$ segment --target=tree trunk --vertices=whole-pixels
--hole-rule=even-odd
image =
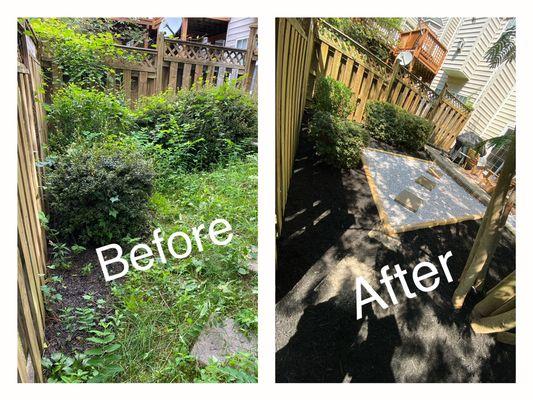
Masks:
[[[510,147],[507,153],[504,165],[488,206],[485,213],[483,220],[478,232],[472,249],[460,279],[459,284],[453,295],[452,302],[455,309],[462,308],[466,296],[482,271],[485,264],[490,257],[494,247],[498,244],[501,234],[500,225],[505,206],[507,196],[512,179],[515,174],[515,138],[513,137]]]

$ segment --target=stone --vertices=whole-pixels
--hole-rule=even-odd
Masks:
[[[432,191],[436,186],[436,182],[432,181],[432,180],[427,178],[424,176],[420,176],[414,181],[417,183],[430,191]]]
[[[240,331],[234,319],[226,318],[222,323],[214,325],[210,322],[204,327],[192,349],[190,354],[197,359],[200,364],[204,366],[208,364],[210,360],[214,358],[223,363],[227,357],[237,353],[242,352],[257,354],[257,337],[253,336],[248,338]]]
[[[396,196],[394,200],[408,209],[414,212],[416,212],[423,203],[422,199],[407,190],[404,190]]]

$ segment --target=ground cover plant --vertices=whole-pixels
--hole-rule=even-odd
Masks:
[[[48,158],[37,165],[44,170],[44,193],[49,209],[39,216],[49,243],[48,273],[41,288],[46,302],[46,349],[43,359],[44,374],[50,382],[251,382],[257,381],[257,354],[239,352],[223,360],[212,359],[208,364],[201,364],[189,353],[205,325],[231,317],[245,337],[257,336],[257,276],[249,267],[256,259],[257,215],[257,160],[255,148],[257,137],[257,103],[233,81],[217,87],[206,86],[140,99],[134,108],[128,108],[120,93],[105,91],[101,84],[104,71],[98,68],[95,60],[103,61],[108,34],[60,19],[35,25],[37,34],[48,40],[50,54],[66,66],[67,84],[54,93],[46,107],[49,131]],[[127,250],[147,239],[154,228],[160,228],[166,236],[178,230],[183,231],[218,218],[225,218],[232,225],[233,239],[227,247],[205,242],[203,251],[181,260],[159,261],[147,272],[134,271],[124,277],[106,285],[94,247],[117,242]],[[91,59],[82,75],[69,70],[72,61],[60,55],[68,50]]]

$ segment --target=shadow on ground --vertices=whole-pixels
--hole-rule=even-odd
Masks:
[[[304,137],[301,141],[295,163],[282,232],[277,243],[278,267],[276,277],[276,381],[281,382],[515,382],[515,347],[497,343],[490,335],[476,335],[470,329],[468,320],[471,309],[482,296],[471,294],[460,312],[452,311],[451,298],[457,283],[442,280],[437,289],[428,293],[417,292],[417,298],[407,299],[396,279],[392,282],[399,304],[384,310],[376,304],[364,307],[364,317],[356,321],[355,306],[355,276],[363,276],[390,305],[390,298],[379,282],[381,266],[398,264],[410,271],[419,261],[430,261],[438,265],[438,256],[452,250],[453,255],[448,264],[455,282],[460,276],[480,223],[472,221],[403,233],[395,247],[370,237],[368,233],[379,225],[379,218],[364,174],[361,169],[341,171],[321,163]],[[515,268],[515,245],[513,236],[504,235],[495,254],[487,284],[488,289]]]

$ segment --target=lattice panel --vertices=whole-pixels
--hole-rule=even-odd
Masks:
[[[193,62],[196,61],[205,62],[222,63],[231,66],[244,67],[246,50],[235,49],[217,46],[187,43],[179,41],[165,41],[165,58],[187,59]]]

